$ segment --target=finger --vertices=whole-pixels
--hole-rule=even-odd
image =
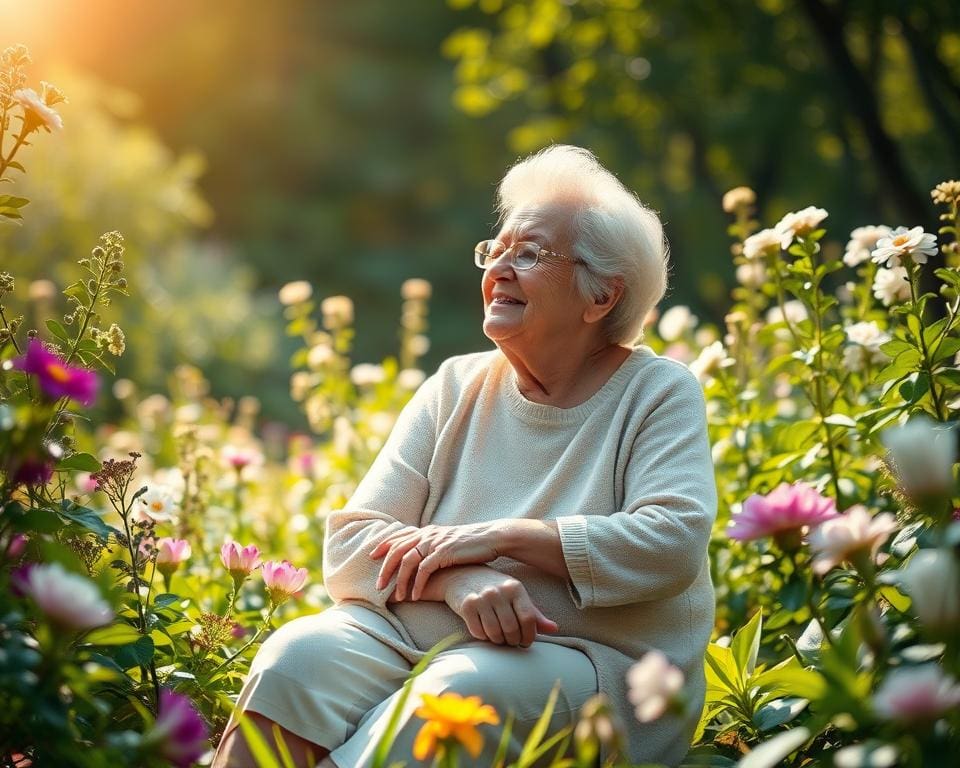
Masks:
[[[373,559],[378,559],[388,552],[391,546],[396,542],[409,536],[414,532],[420,530],[412,526],[406,526],[393,532],[375,546],[369,555]]]
[[[515,600],[513,604],[514,611],[518,619],[520,628],[521,636],[520,645],[524,647],[528,647],[534,642],[537,631],[537,612],[534,606],[527,600]]]
[[[540,610],[535,608],[537,616],[536,624],[537,628],[537,631],[547,633],[553,633],[559,631],[559,625],[555,622],[544,615]]]
[[[484,602],[478,606],[478,611],[483,630],[489,640],[496,644],[503,644],[504,640],[503,634],[500,623],[494,610],[488,603]]]
[[[483,628],[479,613],[475,608],[465,608],[463,611],[463,618],[466,624],[468,630],[472,637],[478,640],[485,641],[489,640]]]
[[[438,570],[440,570],[440,562],[435,553],[431,553],[420,562],[412,589],[411,596],[411,600],[416,601],[420,599],[425,589],[430,576]]]
[[[511,646],[516,646],[521,643],[522,637],[520,624],[511,603],[507,602],[503,603],[494,603],[494,610],[502,631],[505,643]]]
[[[414,576],[421,560],[420,553],[413,546],[401,559],[397,575],[396,590],[401,600],[406,599],[406,595],[409,593],[408,586],[411,580]]]
[[[413,537],[399,541],[395,541],[385,558],[381,566],[377,581],[377,588],[382,589],[390,580],[396,570],[400,565],[404,556],[417,545],[417,538]]]

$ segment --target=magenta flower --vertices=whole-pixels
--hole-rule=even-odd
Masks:
[[[264,582],[271,600],[276,605],[281,603],[300,590],[306,581],[308,573],[306,568],[297,568],[287,561],[268,561],[263,564],[262,571]]]
[[[100,381],[95,373],[86,369],[67,365],[55,354],[47,350],[39,339],[33,337],[24,355],[13,360],[13,367],[35,376],[41,390],[49,399],[56,400],[66,397],[87,406],[93,404]]]
[[[18,533],[13,535],[8,543],[5,556],[11,561],[18,560],[25,550],[28,540],[26,536]]]
[[[256,545],[249,545],[243,548],[236,541],[228,541],[221,546],[221,560],[224,566],[235,579],[242,579],[249,575],[251,571],[261,565],[260,552]]]
[[[50,480],[53,474],[53,464],[50,460],[34,456],[29,456],[24,458],[16,467],[12,475],[12,481],[14,485],[43,486]]]
[[[729,537],[742,541],[753,540],[767,536],[775,536],[782,542],[788,538],[796,538],[799,546],[799,537],[805,527],[814,526],[837,516],[835,501],[818,493],[815,488],[805,483],[798,482],[793,484],[782,483],[765,496],[755,494],[746,499],[739,514],[733,516],[728,532]]]
[[[113,618],[114,612],[110,606],[103,598],[98,587],[90,580],[80,575],[68,572],[59,563],[34,565],[18,582],[23,592],[31,597],[45,615],[53,622],[63,627],[75,629],[88,629],[106,624]]]
[[[147,737],[147,742],[157,744],[160,755],[179,768],[187,768],[196,762],[208,749],[208,728],[188,697],[163,688],[160,694],[159,711],[153,727]]]
[[[158,539],[155,545],[157,552],[156,567],[163,575],[167,577],[177,570],[181,563],[185,562],[192,554],[191,546],[187,540],[165,537]]]

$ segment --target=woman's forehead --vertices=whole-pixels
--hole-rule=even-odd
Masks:
[[[512,214],[504,223],[499,232],[499,237],[509,237],[514,240],[554,240],[558,238],[565,239],[569,228],[569,213],[558,206],[545,206],[520,210]]]

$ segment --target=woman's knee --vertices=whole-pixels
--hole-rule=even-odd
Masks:
[[[268,669],[282,672],[296,679],[300,677],[299,672],[312,668],[323,659],[330,657],[349,640],[348,627],[333,608],[321,613],[298,618],[286,623],[273,632],[261,646],[251,665],[251,673]]]

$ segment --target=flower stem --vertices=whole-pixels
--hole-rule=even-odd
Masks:
[[[924,335],[924,330],[922,314],[918,306],[917,285],[917,277],[918,271],[912,262],[909,268],[909,282],[911,294],[911,305],[912,313],[918,320],[920,331],[915,336],[921,351],[923,371],[926,373],[929,383],[931,397],[936,414],[936,418],[941,422],[947,421],[948,416],[944,411],[943,403],[937,389],[936,380],[932,369],[933,367],[929,352]]]
[[[268,613],[263,622],[251,639],[245,643],[242,647],[211,670],[214,674],[230,664],[239,657],[250,647],[259,640],[261,636],[269,627],[273,615],[277,607],[276,604],[271,603]]]

